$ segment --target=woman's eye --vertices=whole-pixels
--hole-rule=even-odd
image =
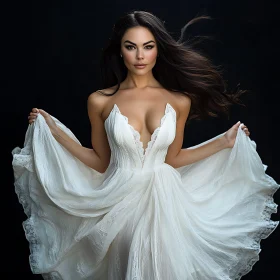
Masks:
[[[129,47],[129,45],[125,47],[129,50],[130,50],[135,46],[131,46],[131,44]]]
[[[151,49],[155,46],[150,45],[145,47],[149,48],[147,49]]]

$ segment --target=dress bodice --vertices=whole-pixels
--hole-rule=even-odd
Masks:
[[[128,118],[122,114],[116,103],[114,105],[109,115],[105,121],[105,127],[107,134],[108,140],[111,150],[111,159],[110,164],[114,163],[118,168],[141,169],[151,168],[164,163],[168,148],[175,138],[176,130],[176,111],[168,102],[166,105],[164,114],[161,119],[159,127],[156,128],[152,134],[145,150],[143,147],[143,143],[140,139],[140,134],[133,126],[129,124]]]

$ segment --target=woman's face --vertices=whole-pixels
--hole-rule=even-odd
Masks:
[[[136,26],[138,27],[129,28],[125,33],[121,41],[121,53],[123,57],[124,63],[128,69],[130,71],[137,75],[144,75],[148,72],[152,70],[156,62],[158,51],[155,38],[151,32],[147,28],[140,26]],[[136,66],[138,64],[145,64],[145,66],[140,68]]]

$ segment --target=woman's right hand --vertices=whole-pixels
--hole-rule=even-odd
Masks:
[[[32,124],[36,120],[39,113],[43,116],[52,133],[54,133],[57,129],[58,128],[55,122],[47,112],[41,109],[33,108],[28,117],[29,121],[29,124]]]

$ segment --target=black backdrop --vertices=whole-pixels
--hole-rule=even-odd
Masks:
[[[267,173],[280,183],[280,164],[278,160],[280,154],[277,133],[279,118],[279,86],[278,81],[279,69],[277,34],[280,26],[275,1],[208,1],[198,0],[186,1],[104,1],[50,1],[11,2],[2,6],[2,50],[1,100],[1,118],[2,132],[1,139],[4,146],[4,164],[2,170],[4,177],[2,204],[2,232],[4,264],[0,271],[10,274],[4,279],[42,279],[41,276],[31,274],[28,261],[29,249],[24,234],[22,223],[26,218],[14,192],[11,150],[17,146],[22,147],[28,123],[27,117],[32,107],[42,108],[57,118],[72,130],[84,146],[90,147],[90,124],[87,116],[86,101],[90,93],[101,88],[99,66],[101,49],[111,34],[112,27],[116,19],[124,13],[134,9],[150,11],[165,21],[166,27],[177,40],[181,27],[195,15],[207,14],[215,19],[211,21],[204,21],[192,27],[189,34],[194,35],[212,36],[215,40],[206,40],[200,47],[215,63],[224,67],[224,76],[232,89],[239,83],[241,88],[250,89],[252,93],[242,98],[247,107],[233,106],[229,120],[224,117],[191,122],[186,128],[183,148],[197,144],[227,130],[232,125],[240,120],[248,126],[251,132],[251,137],[257,144],[257,150],[263,161],[268,166]],[[280,247],[280,229],[276,229],[268,239],[262,241],[262,250],[259,260],[251,272],[242,279],[276,279]],[[276,204],[280,203],[279,191],[275,196]],[[279,220],[279,214],[273,214],[273,220]]]

